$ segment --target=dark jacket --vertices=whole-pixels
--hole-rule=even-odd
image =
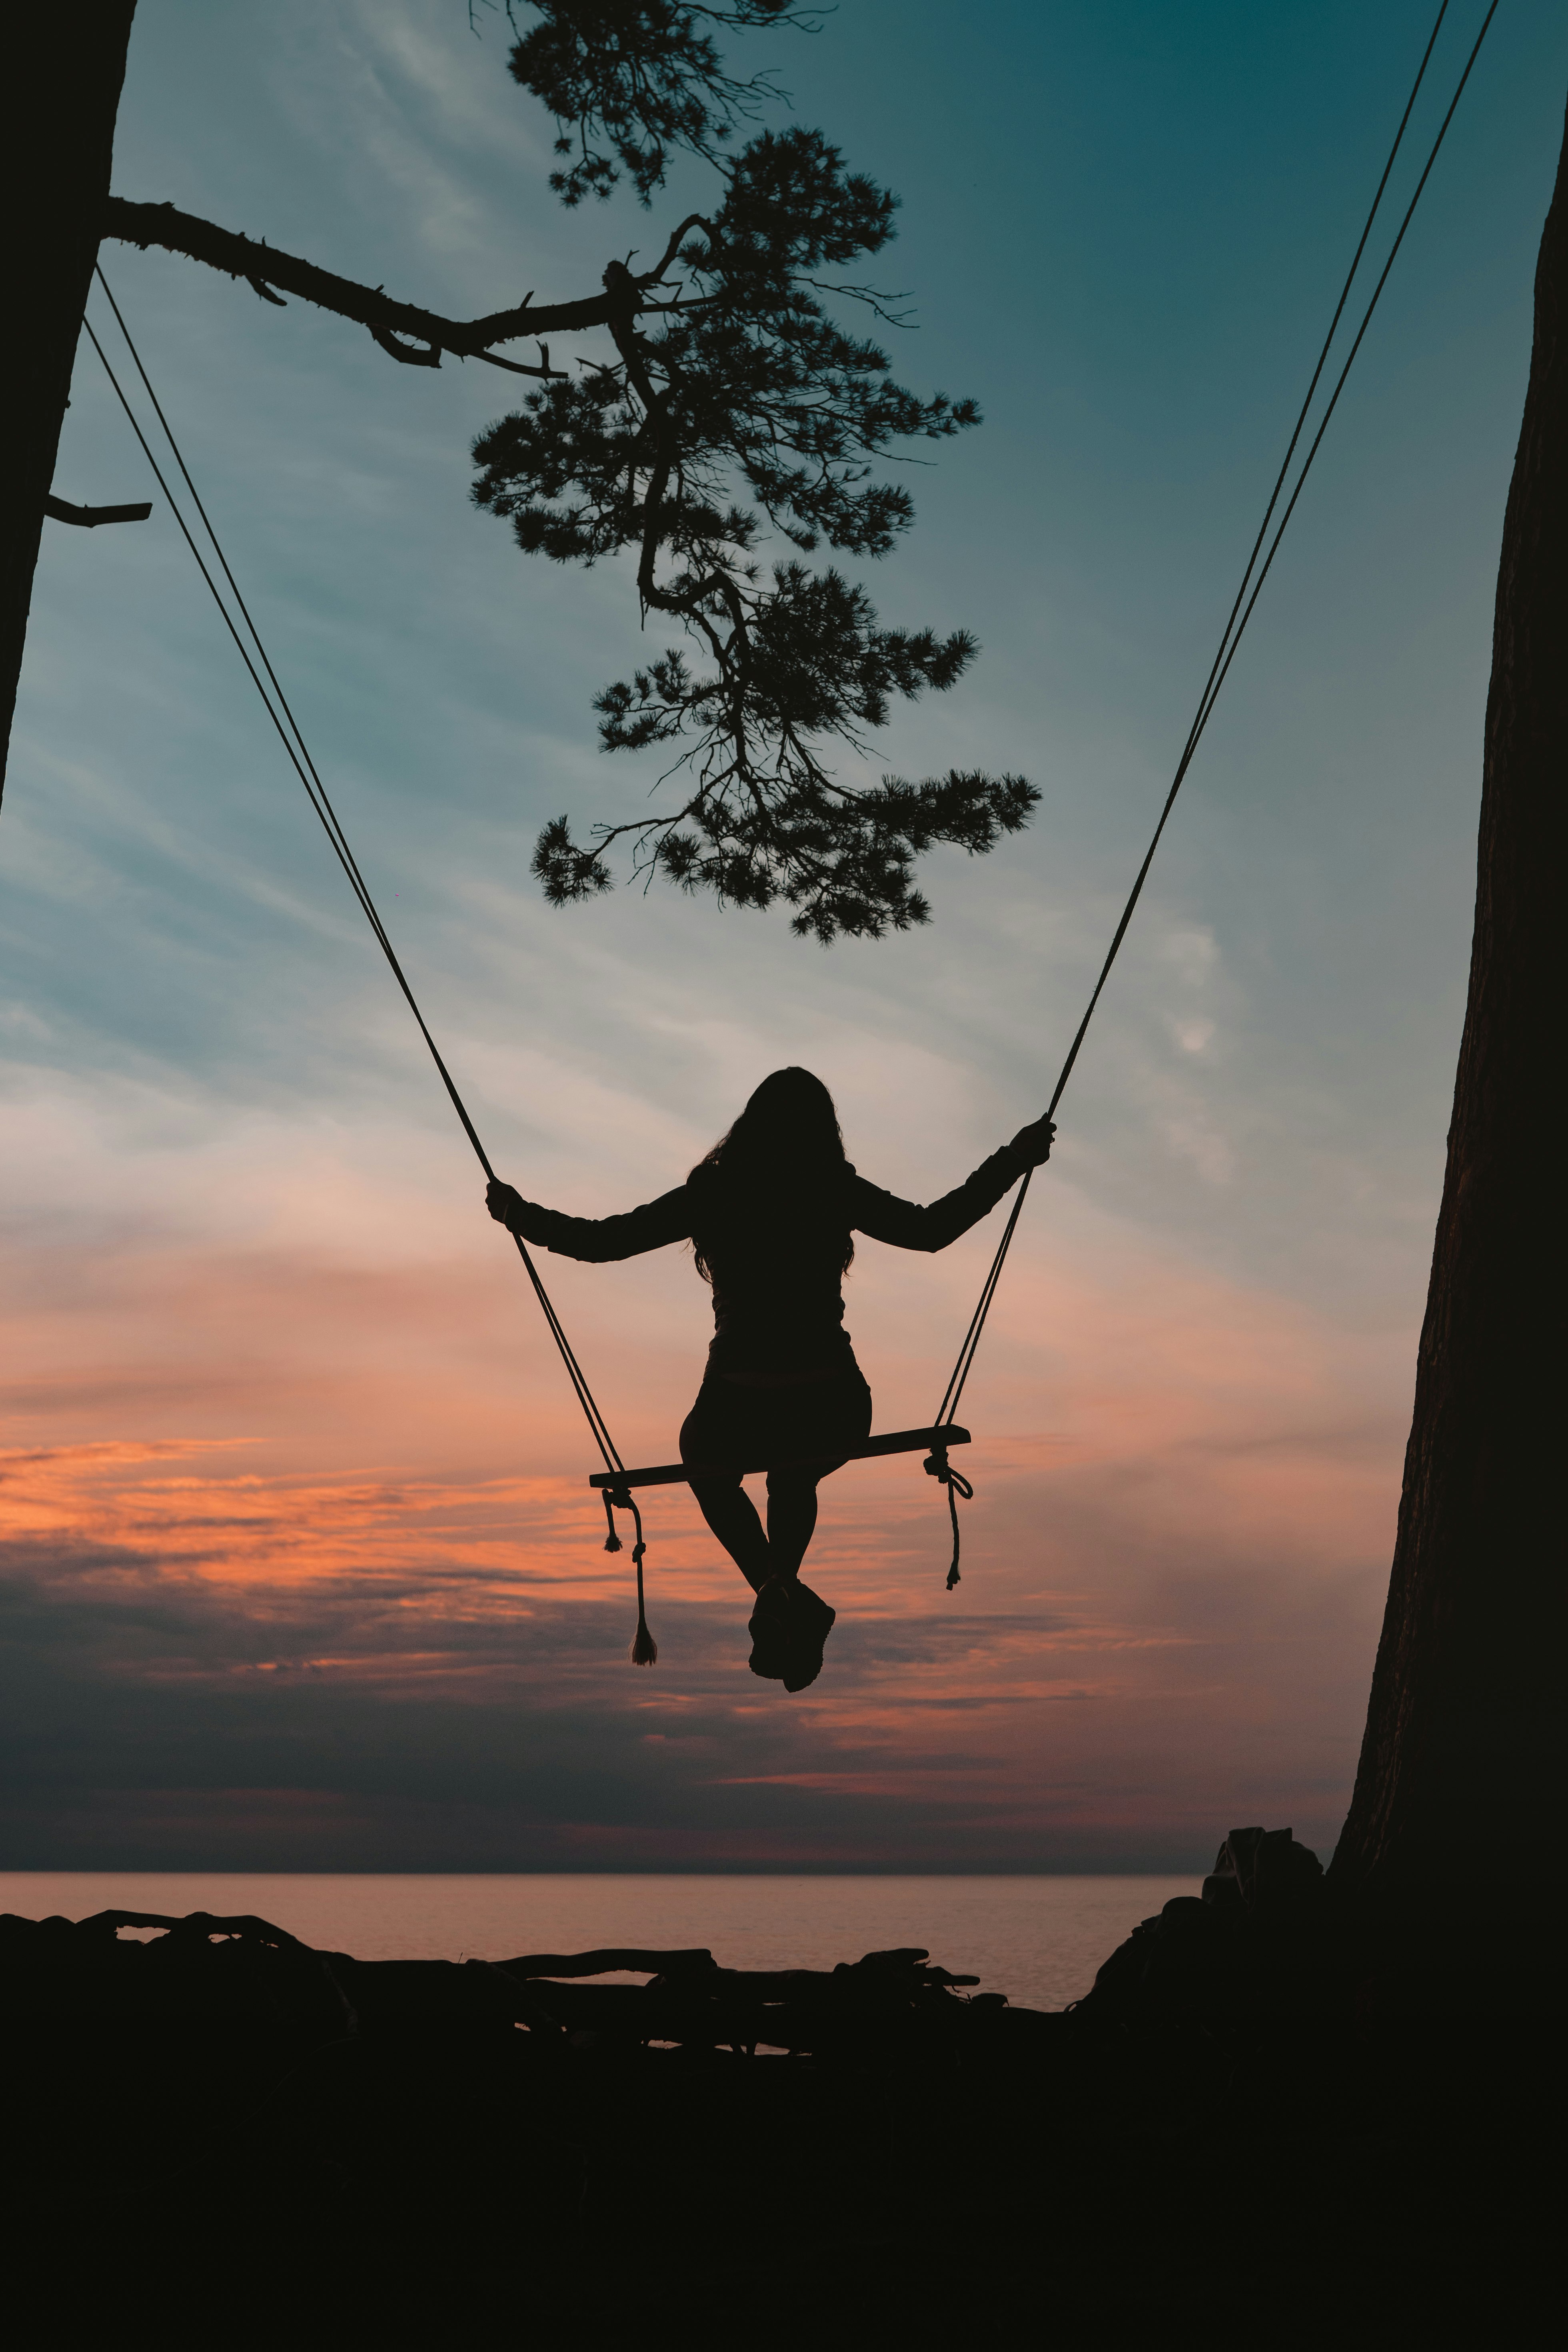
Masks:
[[[941,1251],[979,1222],[1030,1164],[1006,1146],[987,1159],[963,1184],[928,1207],[915,1204],[872,1185],[846,1164],[842,1192],[807,1216],[726,1216],[717,1171],[700,1166],[684,1184],[629,1213],[597,1220],[572,1216],[525,1202],[519,1223],[526,1241],[587,1263],[615,1261],[698,1237],[711,1270],[716,1329],[708,1361],[714,1374],[823,1370],[853,1362],[849,1336],[843,1327],[842,1262],[851,1230],[902,1249]]]

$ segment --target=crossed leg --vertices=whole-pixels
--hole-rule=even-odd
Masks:
[[[766,1529],[738,1474],[706,1473],[690,1479],[691,1487],[708,1526],[732,1558],[755,1591],[772,1576],[796,1579],[814,1533],[818,1514],[817,1480],[837,1464],[826,1464],[822,1470],[802,1467],[769,1474]]]
[[[769,1473],[767,1484],[767,1537],[772,1573],[789,1579],[797,1578],[816,1524],[818,1510],[817,1478],[837,1465],[827,1464],[820,1472],[815,1467]]]
[[[774,1570],[768,1535],[737,1473],[710,1473],[693,1476],[689,1482],[707,1525],[738,1566],[753,1591],[758,1592]]]

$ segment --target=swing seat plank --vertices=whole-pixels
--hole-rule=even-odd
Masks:
[[[839,1458],[847,1461],[856,1461],[915,1451],[938,1451],[972,1442],[969,1431],[955,1424],[890,1433],[869,1438],[864,1445]],[[734,1465],[678,1464],[594,1474],[587,1483],[595,1490],[688,1483],[694,1470],[733,1469]],[[742,1475],[757,1475],[768,1470],[805,1466],[822,1455],[796,1457],[783,1462],[745,1464]]]

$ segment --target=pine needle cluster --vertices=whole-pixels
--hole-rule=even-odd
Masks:
[[[604,273],[612,355],[553,375],[475,443],[477,503],[510,521],[521,549],[564,563],[632,558],[645,619],[673,622],[685,638],[595,698],[605,751],[671,750],[683,796],[673,812],[596,826],[582,844],[564,815],[542,832],[532,864],[550,900],[564,905],[610,887],[609,849],[628,836],[633,871],[755,908],[784,901],[801,934],[875,937],[929,919],[914,861],[939,842],[980,854],[1026,823],[1039,794],[1023,777],[968,772],[857,789],[829,772],[823,751],[834,740],[859,753],[897,698],[951,688],[977,651],[970,634],[883,628],[864,589],[833,567],[814,571],[797,559],[825,548],[852,559],[885,556],[914,519],[908,489],[874,478],[873,462],[901,442],[947,440],[981,421],[973,400],[913,393],[893,381],[887,352],[843,322],[847,306],[897,324],[889,299],[853,273],[892,240],[898,199],[847,163],[817,130],[762,130],[734,152],[717,145],[761,88],[727,78],[708,24],[745,28],[800,20],[781,0],[706,10],[667,0],[551,0],[512,54],[511,69],[578,137],[579,161],[553,180],[566,204],[607,193],[624,170],[645,204],[662,182],[675,145],[703,154],[720,175],[721,202],[681,224],[650,272],[613,260]],[[765,562],[769,537],[796,554]]]
[[[626,173],[645,207],[666,179],[671,150],[682,147],[712,161],[737,117],[754,116],[763,100],[779,95],[769,75],[740,81],[727,74],[709,25],[734,30],[763,29],[790,24],[815,28],[815,17],[786,0],[738,0],[731,6],[690,5],[690,0],[542,0],[539,23],[515,45],[509,62],[512,77],[550,109],[557,122],[556,154],[578,160],[551,174],[551,188],[572,208],[591,194],[604,201]]]

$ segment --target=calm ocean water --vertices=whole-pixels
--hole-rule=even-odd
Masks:
[[[182,1915],[196,1910],[258,1915],[310,1944],[366,1958],[486,1958],[607,1947],[709,1948],[722,1965],[749,1968],[828,1967],[872,1950],[918,1945],[952,1971],[973,1974],[1019,2005],[1055,2010],[1088,1991],[1098,1965],[1133,1927],[1174,1895],[1198,1892],[1196,1878],[1155,1876],[898,1877],[737,1875],[343,1875],[0,1873],[0,1910],[29,1917],[81,1917],[109,1907]]]

